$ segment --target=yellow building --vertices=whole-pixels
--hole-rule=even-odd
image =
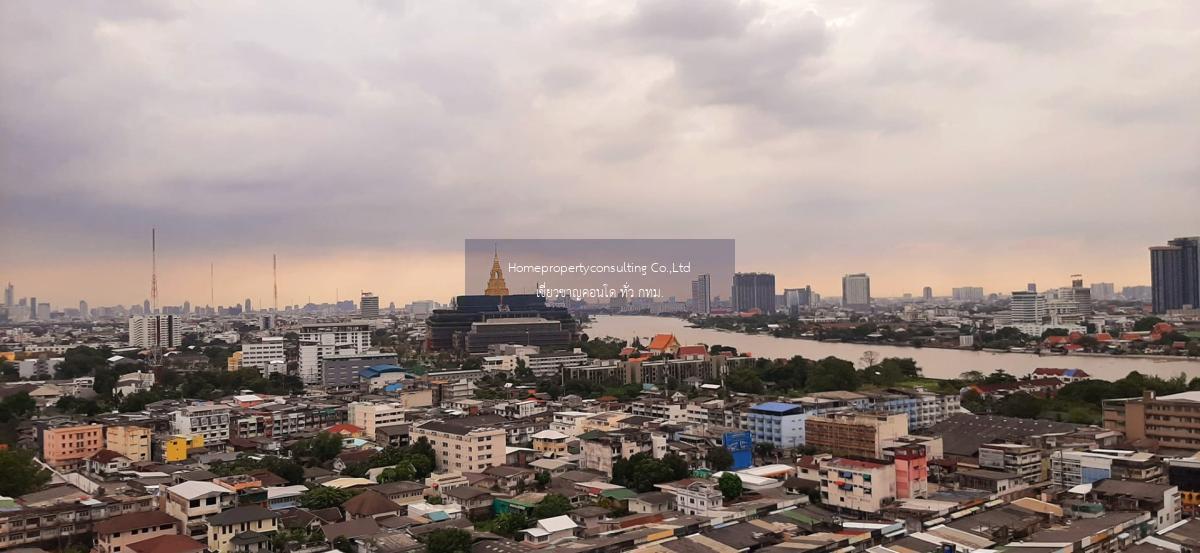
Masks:
[[[10,362],[14,362],[16,360],[16,356],[15,352],[9,352],[0,352],[0,360],[5,360]]]
[[[188,450],[192,448],[204,447],[204,439],[202,435],[195,435],[190,438],[183,436],[173,436],[164,440],[162,445],[163,457],[163,462],[176,462],[188,459]]]
[[[152,430],[145,427],[130,425],[120,425],[106,428],[106,437],[107,448],[124,456],[135,462],[151,460],[151,452]]]
[[[500,428],[486,427],[469,427],[455,422],[429,421],[410,429],[410,438],[414,443],[422,437],[426,438],[435,451],[437,468],[457,473],[470,472],[482,472],[489,467],[504,465],[506,458],[506,431]]]
[[[242,367],[243,352],[237,351],[230,355],[227,360],[227,370],[230,372],[234,372],[239,371]]]

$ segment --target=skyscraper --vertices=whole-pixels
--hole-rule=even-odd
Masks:
[[[960,287],[952,289],[952,299],[956,301],[961,301],[965,302],[969,301],[974,302],[981,302],[984,298],[984,291],[982,287]]]
[[[143,309],[142,313],[148,315],[152,314],[151,303],[149,299],[145,299],[143,303],[142,309]]]
[[[1044,296],[1032,291],[1013,291],[1010,308],[1010,320],[1013,324],[1038,325],[1042,323],[1046,307]]]
[[[244,307],[243,311],[246,313],[250,313],[253,311],[252,306],[252,302],[250,298],[246,298],[244,301]]]
[[[80,300],[79,307],[80,317],[84,319],[89,319],[90,315],[88,303],[84,300]]]
[[[703,314],[709,314],[711,311],[711,274],[698,274],[698,278],[691,283],[692,289],[692,298],[693,308],[696,313]]]
[[[38,305],[37,298],[31,296],[29,300],[30,312],[30,318],[33,320],[37,320],[39,317]]]
[[[1036,283],[1031,282],[1027,284],[1027,291],[1036,293],[1037,291],[1037,287]]]
[[[922,297],[925,301],[929,301],[933,299],[933,291],[931,287],[927,286],[923,288]]]
[[[5,294],[4,299],[6,307],[10,307],[14,306],[15,296],[15,290],[13,285],[10,281],[7,286],[5,290]]]
[[[732,296],[734,309],[739,312],[746,312],[757,308],[764,314],[769,314],[775,312],[775,275],[767,273],[735,273],[732,291]]]
[[[1167,246],[1151,247],[1151,283],[1153,312],[1164,313],[1168,310],[1182,308],[1186,306],[1200,306],[1200,237],[1185,237],[1170,240]]]
[[[1093,300],[1108,301],[1115,299],[1115,285],[1112,283],[1098,282],[1100,283],[1091,283],[1091,297]]]
[[[845,275],[842,280],[842,303],[844,307],[855,309],[869,309],[871,304],[870,280],[868,275],[863,273]]]
[[[378,318],[380,315],[379,302],[379,298],[371,292],[361,292],[360,307],[361,316],[368,318]]]
[[[784,289],[784,305],[789,315],[796,316],[800,310],[813,305],[813,298],[810,284],[802,288]]]

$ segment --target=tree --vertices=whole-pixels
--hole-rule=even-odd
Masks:
[[[809,370],[806,387],[808,391],[812,392],[845,390],[850,391],[856,390],[859,386],[858,375],[851,362],[834,357],[826,357],[813,365]]]
[[[502,536],[513,538],[522,530],[527,529],[530,525],[528,519],[524,513],[517,511],[511,511],[500,515],[493,519],[491,526],[493,532]]]
[[[549,484],[551,480],[551,474],[547,471],[543,470],[538,472],[535,477],[536,482],[539,488],[543,489]]]
[[[570,502],[565,496],[558,494],[547,494],[534,508],[533,513],[535,518],[540,519],[550,518],[566,514],[571,511],[573,507]]]
[[[732,467],[734,461],[733,456],[729,449],[722,447],[713,447],[708,450],[705,457],[708,468],[714,471],[725,471]]]
[[[318,486],[308,490],[301,495],[301,504],[304,508],[311,509],[320,509],[339,506],[355,495],[350,491],[345,489],[341,489],[324,486]]]
[[[665,455],[662,460],[665,465],[670,469],[673,480],[680,480],[688,477],[692,468],[687,461],[678,455],[672,452]]]
[[[1155,325],[1164,321],[1160,318],[1151,316],[1139,319],[1134,326],[1134,331],[1151,331]]]
[[[983,380],[985,376],[981,371],[975,370],[970,370],[960,374],[958,379],[968,382],[979,382]]]
[[[0,381],[5,382],[12,382],[20,380],[19,367],[16,365],[5,360],[0,359]]]
[[[730,472],[725,472],[718,480],[718,487],[726,500],[732,500],[741,496],[744,491],[744,487],[741,479],[736,473]]]
[[[1012,394],[1003,398],[997,404],[997,413],[1004,416],[1024,418],[1036,418],[1042,411],[1041,400],[1027,393],[1020,392]]]
[[[726,384],[730,390],[740,393],[761,394],[764,389],[763,385],[758,375],[751,369],[746,367],[742,367],[730,372],[726,378]]]
[[[470,553],[471,549],[471,535],[468,531],[456,528],[444,528],[430,532],[426,537],[426,548],[428,553]]]
[[[107,366],[107,359],[112,356],[112,350],[106,347],[96,348],[85,346],[79,346],[67,350],[62,362],[54,369],[58,378],[65,379],[92,375],[96,369]]]
[[[312,458],[321,463],[332,460],[340,454],[342,449],[342,439],[340,436],[322,431],[315,436],[298,442],[293,448],[293,452],[300,456]]]
[[[15,497],[35,491],[50,480],[51,474],[34,461],[34,456],[32,452],[24,449],[0,450],[0,474],[4,474],[4,478],[0,478],[0,495]]]

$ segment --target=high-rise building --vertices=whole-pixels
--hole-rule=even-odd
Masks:
[[[14,306],[15,290],[13,285],[10,281],[7,286],[5,290],[5,294],[4,299],[6,307],[10,307]]]
[[[30,315],[30,319],[35,320],[39,319],[39,314],[37,298],[35,297],[29,297]]]
[[[1152,305],[1154,313],[1163,313],[1171,309],[1178,309],[1188,306],[1200,306],[1200,237],[1185,237],[1170,240],[1167,246],[1151,247],[1151,271]]]
[[[925,301],[929,301],[933,299],[933,291],[931,287],[927,286],[923,288],[922,297]]]
[[[844,307],[855,309],[869,309],[871,304],[870,280],[868,275],[863,273],[845,275],[842,280],[842,303]]]
[[[803,309],[813,305],[813,298],[810,284],[802,288],[784,289],[784,305],[789,315],[795,316]]]
[[[253,312],[251,299],[247,298],[244,301],[244,307],[243,312],[245,313],[249,313]]]
[[[711,311],[711,274],[698,274],[698,278],[691,283],[692,289],[692,297],[693,309],[696,313],[703,314],[709,314]]]
[[[174,315],[136,315],[129,318],[129,342],[131,346],[147,348],[152,346],[157,342],[160,347],[167,348],[176,347],[181,344],[182,332],[178,318]]]
[[[1031,282],[1027,284],[1027,291],[1036,293],[1037,291],[1037,287],[1036,283]]]
[[[187,315],[191,314],[191,306],[190,301],[185,301],[182,306],[182,313],[183,315]]]
[[[80,300],[79,307],[80,317],[84,319],[88,319],[90,314],[88,303],[84,300]]]
[[[1046,307],[1045,298],[1036,292],[1022,291],[1013,291],[1010,308],[1010,321],[1014,324],[1033,325],[1042,323]]]
[[[1152,290],[1151,286],[1139,285],[1137,286],[1126,286],[1121,289],[1121,295],[1123,299],[1130,301],[1136,301],[1147,302],[1152,300]]]
[[[984,291],[982,287],[961,287],[952,289],[952,298],[954,301],[973,302],[980,302],[984,300]]]
[[[1100,283],[1092,283],[1090,286],[1092,299],[1100,301],[1110,301],[1115,299],[1115,287],[1113,283],[1098,282]]]
[[[380,316],[379,301],[379,297],[370,292],[362,292],[360,300],[360,312],[362,317],[369,318],[377,318]]]
[[[145,299],[143,303],[142,309],[142,313],[146,315],[153,314],[151,308],[151,304],[149,299]]]
[[[733,304],[734,309],[739,312],[747,312],[757,308],[764,314],[769,314],[775,312],[775,275],[767,273],[735,273],[732,290]]]

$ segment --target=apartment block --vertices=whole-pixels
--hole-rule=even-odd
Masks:
[[[72,470],[78,468],[90,457],[104,448],[103,426],[96,424],[64,426],[39,429],[39,441],[41,446],[42,458],[49,466],[57,469]]]
[[[1162,448],[1196,451],[1200,451],[1200,391],[1190,391],[1158,397],[1152,390],[1146,390],[1141,398],[1104,400],[1102,404],[1104,428],[1122,432],[1128,440],[1153,440]]]
[[[430,421],[410,427],[411,440],[415,442],[423,437],[429,441],[435,452],[437,468],[451,472],[481,472],[491,466],[499,466],[504,464],[506,459],[506,433],[504,429],[489,427],[470,427],[452,422]]]
[[[1043,466],[1042,449],[1022,444],[1004,443],[993,443],[980,446],[978,450],[979,467],[1017,474],[1025,482],[1031,484],[1046,480],[1046,472]]]
[[[820,477],[820,491],[823,505],[834,508],[867,513],[878,513],[884,504],[896,497],[895,468],[889,464],[840,458],[835,458],[819,461]]]
[[[907,414],[882,414],[851,412],[836,412],[808,416],[805,422],[806,445],[814,447],[819,451],[836,455],[877,459],[883,458],[883,450],[887,442],[906,435],[908,430]]]
[[[213,446],[223,445],[228,441],[230,434],[230,408],[226,406],[212,403],[199,403],[182,408],[174,412],[172,427],[174,433],[179,435],[190,436],[198,435],[203,437],[204,443]]]
[[[133,425],[120,425],[116,426],[110,426],[105,429],[106,448],[122,455],[134,462],[148,461],[152,459],[152,445],[153,433],[150,428]]]

